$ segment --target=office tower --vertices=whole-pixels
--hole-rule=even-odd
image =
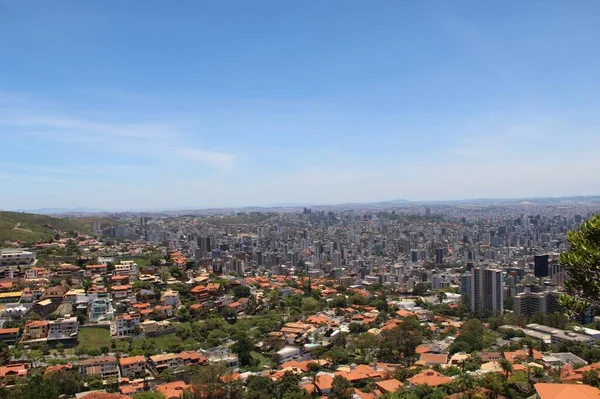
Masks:
[[[470,303],[471,311],[477,314],[501,314],[503,311],[504,289],[504,276],[502,270],[489,268],[485,266],[480,266],[465,274],[461,280],[461,284],[465,284],[464,289],[461,285],[461,292],[463,293],[463,300],[468,299]]]
[[[436,264],[443,264],[444,256],[444,249],[442,248],[437,248],[436,251]]]
[[[549,277],[549,255],[545,254],[543,255],[534,255],[534,275],[539,278],[544,277]]]
[[[205,237],[201,236],[197,239],[198,245],[198,249],[200,250],[196,252],[196,259],[198,259],[205,258],[212,248],[211,249],[210,237],[206,236]],[[200,258],[197,258],[199,254]]]
[[[335,251],[332,256],[332,267],[335,268],[340,268],[341,266],[341,261],[342,257],[340,252],[336,251]]]

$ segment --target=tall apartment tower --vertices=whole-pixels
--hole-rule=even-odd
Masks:
[[[477,314],[499,314],[503,313],[504,290],[504,274],[502,270],[498,269],[488,268],[485,266],[480,266],[462,276],[461,281],[461,292],[464,300],[468,299],[470,305],[471,311]]]

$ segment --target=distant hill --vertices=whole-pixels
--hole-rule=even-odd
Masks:
[[[53,237],[55,229],[63,232],[74,231],[82,233],[90,233],[90,221],[97,220],[104,226],[111,226],[117,224],[109,219],[101,219],[88,217],[82,218],[56,218],[50,216],[26,213],[12,212],[0,212],[0,248],[5,241],[22,241],[28,243],[33,243],[39,241],[49,240]]]
[[[50,208],[28,209],[18,209],[14,212],[24,212],[34,214],[50,215],[69,214],[95,213],[102,213],[107,211],[95,208],[89,208],[80,207],[76,208]]]

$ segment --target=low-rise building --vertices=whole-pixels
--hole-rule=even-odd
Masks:
[[[73,316],[67,315],[65,317],[54,320],[48,322],[49,325],[47,338],[50,340],[58,340],[73,339],[77,337],[78,330],[79,324],[77,318]]]
[[[120,374],[117,359],[113,356],[105,356],[101,357],[98,357],[82,360],[79,365],[79,372],[85,377],[93,375],[97,375],[104,380],[110,378],[119,378]]]
[[[145,374],[146,366],[147,362],[145,356],[135,356],[131,357],[120,357],[119,362],[121,369],[121,373],[122,377],[132,378],[140,375]]]
[[[135,314],[127,314],[115,316],[114,320],[111,323],[111,335],[120,337],[125,336],[131,335],[137,332],[139,328],[141,320],[141,316],[139,314]]]
[[[36,258],[34,252],[22,250],[23,249],[0,249],[0,266],[9,266],[26,265],[30,265],[34,263]]]

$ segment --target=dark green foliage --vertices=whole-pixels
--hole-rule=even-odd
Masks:
[[[571,231],[567,234],[571,249],[560,254],[559,262],[564,265],[569,277],[565,283],[565,287],[574,298],[579,298],[596,308],[600,307],[600,213],[582,224],[578,230]],[[563,298],[561,304],[576,313],[581,314],[582,305],[577,305],[577,302]]]
[[[422,330],[419,321],[416,317],[407,317],[395,328],[391,330],[387,330],[382,333],[382,337],[380,345],[379,356],[380,360],[387,362],[395,363],[406,362],[415,356],[416,347],[422,342]]]
[[[337,375],[334,379],[332,384],[332,388],[330,393],[328,396],[329,399],[353,399],[353,392],[354,394],[353,388],[349,381],[345,377]]]

